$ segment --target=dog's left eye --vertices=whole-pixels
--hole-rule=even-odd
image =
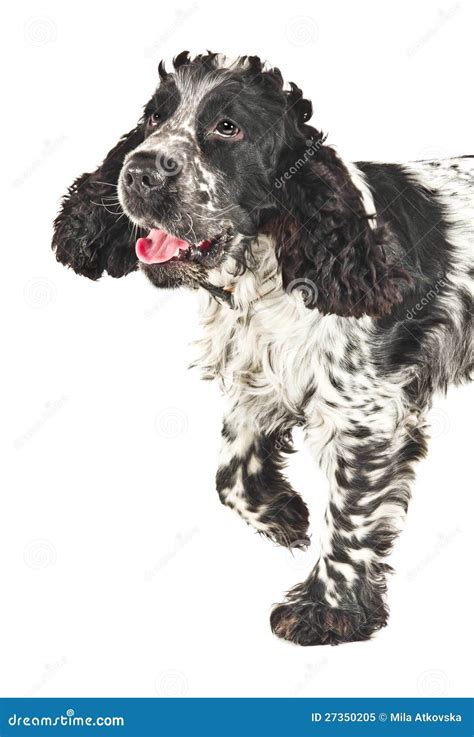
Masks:
[[[222,137],[229,138],[239,136],[241,132],[240,128],[232,121],[228,119],[225,119],[218,122],[213,131],[216,134]]]

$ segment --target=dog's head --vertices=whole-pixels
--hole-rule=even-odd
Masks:
[[[249,57],[228,66],[215,54],[190,60],[186,53],[175,59],[172,75],[160,67],[161,84],[145,109],[142,143],[126,156],[118,182],[118,194],[121,206],[131,221],[144,230],[145,237],[138,239],[136,252],[152,282],[161,285],[206,281],[211,269],[219,265],[230,252],[236,252],[237,244],[257,236],[270,211],[275,210],[272,194],[275,169],[285,137],[287,98],[282,89],[282,80],[277,70],[264,71],[259,59]]]
[[[343,315],[384,314],[400,297],[397,281],[404,275],[388,264],[383,245],[383,231],[375,227],[347,170],[320,132],[307,124],[313,109],[295,85],[286,90],[279,69],[266,68],[257,57],[242,57],[231,64],[217,54],[200,55],[192,60],[185,51],[175,59],[172,74],[159,65],[160,83],[137,127],[115,146],[97,171],[74,182],[57,219],[53,244],[58,259],[91,278],[98,278],[104,270],[117,277],[137,268],[137,262],[156,286],[204,286],[213,290],[215,275],[230,262],[243,271],[252,258],[252,245],[260,234],[270,234],[285,286],[308,279],[314,286],[314,297],[307,306]]]

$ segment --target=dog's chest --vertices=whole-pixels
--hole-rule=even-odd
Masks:
[[[305,307],[298,295],[293,298],[284,293],[261,300],[242,310],[231,310],[225,307],[214,309],[205,321],[205,336],[201,343],[205,353],[200,363],[207,373],[220,378],[227,394],[236,401],[247,403],[257,423],[268,424],[268,418],[287,414],[302,416],[309,397],[316,395],[322,399],[331,399],[350,378],[344,365],[352,345],[350,324],[336,316],[323,316]]]

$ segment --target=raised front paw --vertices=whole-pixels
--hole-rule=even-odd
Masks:
[[[309,514],[306,504],[296,492],[284,492],[275,496],[272,500],[259,514],[259,531],[264,535],[276,543],[286,547],[303,549],[309,546],[310,540],[308,535],[309,521]]]
[[[300,496],[287,484],[279,483],[280,488],[267,487],[260,483],[255,483],[255,479],[246,479],[246,483],[224,484],[221,470],[217,476],[217,486],[221,502],[233,509],[250,525],[254,527],[258,532],[278,544],[292,548],[306,548],[310,542],[308,535],[309,521],[309,513],[306,505]]]

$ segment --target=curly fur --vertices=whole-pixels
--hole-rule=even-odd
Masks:
[[[317,293],[310,306],[326,313],[359,317],[364,314],[379,316],[388,313],[395,303],[402,301],[400,286],[402,280],[409,282],[410,278],[403,268],[390,260],[386,251],[387,228],[372,226],[370,215],[365,212],[360,194],[352,182],[345,167],[333,149],[323,145],[317,158],[307,170],[288,185],[285,192],[285,207],[288,212],[275,235],[275,240],[281,244],[278,254],[285,288],[301,278],[308,279],[317,286]]]
[[[121,277],[137,269],[138,263],[133,247],[132,225],[129,220],[116,214],[107,204],[111,199],[121,169],[126,154],[134,149],[142,139],[141,131],[137,128],[123,136],[108,154],[102,165],[92,174],[83,174],[71,186],[63,201],[61,210],[55,221],[53,244],[58,261],[72,268],[76,272],[96,281],[106,271],[111,277]]]
[[[473,368],[472,334],[473,256],[469,246],[473,220],[474,157],[400,164],[343,161],[318,129],[309,125],[313,108],[296,85],[285,86],[280,72],[251,55],[231,62],[213,52],[193,58],[185,51],[176,58],[171,73],[160,63],[160,82],[136,128],[118,142],[95,173],[78,178],[69,191],[56,222],[53,244],[58,260],[94,280],[104,272],[120,277],[137,268],[131,226],[144,235],[154,227],[188,243],[184,256],[138,266],[156,287],[187,287],[199,291],[203,332],[197,363],[206,379],[217,379],[228,397],[216,483],[221,501],[265,537],[288,547],[308,547],[308,509],[283,472],[294,426],[302,426],[310,452],[328,476],[329,501],[322,527],[320,553],[311,574],[272,611],[271,626],[276,635],[301,645],[334,644],[367,639],[387,623],[386,578],[391,569],[386,561],[407,513],[416,462],[426,454],[432,394],[469,379]],[[147,193],[134,191],[125,175],[132,167],[155,178]],[[217,138],[214,125],[222,117],[238,125],[239,136],[230,142]],[[182,160],[173,176],[155,176],[160,158],[173,163]],[[118,186],[117,214],[105,206],[111,187]]]

